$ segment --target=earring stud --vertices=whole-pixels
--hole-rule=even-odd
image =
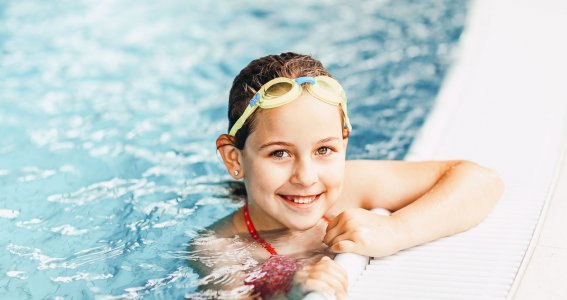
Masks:
[[[234,176],[238,176],[239,172],[238,170],[234,170],[233,172]]]

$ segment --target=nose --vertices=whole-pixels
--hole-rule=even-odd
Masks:
[[[318,181],[318,175],[315,167],[310,159],[299,159],[295,164],[293,173],[290,179],[291,183],[303,186],[310,186],[314,184]]]

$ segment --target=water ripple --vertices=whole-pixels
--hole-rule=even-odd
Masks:
[[[253,270],[257,262],[249,257],[254,247],[241,240],[208,238],[205,228],[242,206],[243,185],[233,182],[215,153],[215,137],[227,130],[226,111],[227,94],[234,75],[252,59],[270,53],[289,51],[309,53],[320,59],[345,88],[354,129],[349,146],[348,158],[401,159],[427,114],[451,60],[464,20],[466,1],[383,1],[365,0],[350,2],[337,0],[301,1],[278,0],[260,9],[245,1],[207,2],[168,0],[157,2],[127,0],[99,1],[7,1],[0,3],[0,153],[0,245],[7,250],[0,253],[0,264],[7,274],[0,281],[7,298],[101,299],[155,298],[230,299],[248,296],[249,286],[221,291],[206,287],[206,283],[229,284],[237,280],[232,274],[239,268]],[[212,267],[217,260],[229,265],[201,276],[186,264],[198,262]],[[217,254],[196,250],[199,242],[224,250]]]
[[[102,280],[110,278],[114,277],[113,276],[112,274],[94,274],[79,272],[75,275],[71,276],[60,276],[51,278],[50,277],[51,281],[56,282],[69,283],[73,281],[82,280],[92,281],[97,280]]]
[[[60,226],[54,227],[52,227],[51,230],[53,232],[59,233],[63,235],[75,236],[80,235],[87,233],[87,229],[78,229],[73,226],[68,224],[65,224]]]
[[[49,268],[52,263],[56,262],[60,262],[65,259],[59,258],[55,258],[43,255],[41,250],[39,249],[18,245],[12,244],[7,245],[7,250],[12,254],[19,256],[27,257],[31,259],[39,262],[38,270],[40,270]]]
[[[72,203],[80,206],[92,202],[107,198],[110,196],[117,198],[122,196],[128,193],[136,191],[148,185],[148,181],[144,179],[129,179],[113,178],[112,180],[92,184],[75,192],[67,194],[54,194],[47,197],[47,201],[61,203]]]
[[[26,280],[28,277],[26,273],[27,272],[21,271],[8,271],[7,273],[6,271],[6,276],[14,278],[17,278],[22,280]]]
[[[10,209],[0,209],[0,218],[13,219],[17,217],[20,213],[19,211]]]

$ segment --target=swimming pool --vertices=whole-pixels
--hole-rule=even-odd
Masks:
[[[354,129],[349,146],[348,158],[402,159],[427,114],[449,64],[464,23],[466,1],[359,1],[355,6],[339,1],[272,1],[270,6],[254,6],[246,1],[232,1],[221,4],[180,1],[145,2],[118,0],[101,3],[85,1],[5,1],[0,4],[0,224],[0,298],[16,299],[56,298],[61,299],[181,298],[195,293],[199,283],[196,273],[187,266],[187,244],[202,229],[238,208],[240,203],[230,195],[232,184],[215,154],[214,141],[217,135],[227,130],[226,109],[227,95],[233,76],[252,59],[266,54],[290,51],[309,53],[321,60],[346,89]]]

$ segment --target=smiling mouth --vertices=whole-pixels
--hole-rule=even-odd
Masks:
[[[319,199],[321,194],[317,194],[315,195],[309,195],[305,196],[295,195],[280,195],[283,199],[295,206],[307,206],[315,202]]]

